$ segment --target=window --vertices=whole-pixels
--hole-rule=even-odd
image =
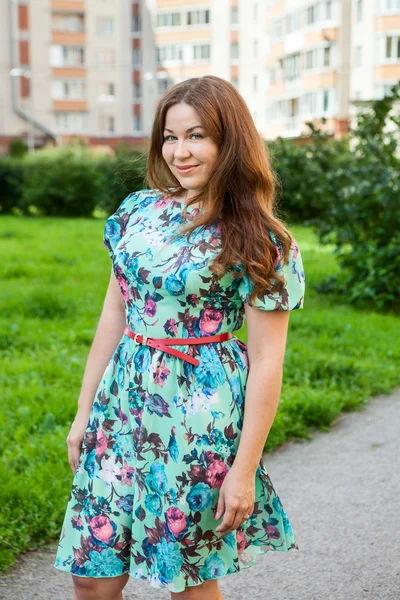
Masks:
[[[132,19],[132,31],[133,33],[137,33],[142,31],[141,20],[141,16],[139,15],[134,15]]]
[[[361,46],[357,46],[355,49],[355,66],[356,68],[361,67],[362,61],[362,48]]]
[[[158,95],[161,96],[167,91],[168,87],[168,79],[166,78],[161,78],[163,79],[158,79],[157,83],[157,87]]]
[[[312,5],[307,8],[306,19],[306,24],[308,25],[315,24],[318,20],[319,4],[317,3],[313,5]]]
[[[161,13],[157,15],[157,27],[167,27],[180,26],[181,24],[181,13]]]
[[[86,80],[80,79],[70,79],[64,80],[60,79],[56,79],[51,82],[52,84],[52,92],[51,94],[53,99],[86,99],[87,95],[87,89]]]
[[[96,58],[96,62],[97,66],[102,67],[111,67],[115,66],[115,57],[114,50],[112,49],[101,49],[97,51]]]
[[[231,42],[230,53],[230,58],[233,59],[238,59],[239,57],[239,44],[236,40],[235,42]]]
[[[193,56],[194,60],[209,60],[211,55],[211,46],[208,44],[200,44],[198,45],[194,45],[193,48]]]
[[[231,83],[238,89],[239,84],[239,80],[237,76],[231,78]]]
[[[253,76],[253,92],[255,92],[255,94],[258,90],[258,78],[257,76]]]
[[[286,33],[291,33],[297,31],[301,28],[301,14],[298,10],[297,12],[291,13],[286,16],[285,21]]]
[[[134,132],[141,132],[142,130],[142,119],[140,114],[136,115],[134,115],[133,124]]]
[[[326,0],[325,5],[325,17],[327,20],[331,19],[333,14],[332,11],[332,0]]]
[[[326,47],[323,49],[324,53],[323,65],[324,67],[328,67],[331,66],[331,47],[329,46],[330,47]]]
[[[283,36],[284,23],[284,19],[280,18],[273,22],[271,28],[271,33],[272,37],[275,41],[279,39]]]
[[[396,60],[400,58],[400,36],[387,36],[386,39],[386,53],[385,55],[387,59],[394,59]]]
[[[321,48],[317,48],[307,51],[305,55],[305,69],[308,70],[318,68],[328,67],[332,66],[331,58],[332,60],[331,46]]]
[[[400,11],[400,0],[381,0],[381,12],[395,12]]]
[[[359,24],[362,21],[363,17],[363,0],[357,0],[356,11],[356,19]]]
[[[61,112],[55,114],[56,122],[56,127],[59,132],[72,133],[84,133],[88,131],[88,117],[87,113],[79,112]]]
[[[79,14],[66,14],[54,13],[52,16],[52,26],[53,30],[57,31],[74,32],[84,32],[84,19],[83,15]]]
[[[140,48],[134,48],[132,51],[132,66],[136,67],[141,65],[142,57]]]
[[[109,36],[113,35],[114,31],[114,21],[112,17],[98,17],[97,21],[96,28],[97,35],[102,36]]]
[[[254,57],[257,57],[258,55],[258,40],[254,40],[253,45],[253,51]]]
[[[115,84],[112,82],[106,82],[101,85],[101,94],[104,96],[108,97],[110,100],[115,97]]]
[[[140,82],[136,82],[133,84],[133,88],[134,98],[139,99],[142,97],[142,83]]]
[[[328,111],[330,102],[329,101],[329,91],[327,90],[323,90],[323,111],[324,113]]]
[[[157,63],[160,64],[167,61],[177,61],[182,60],[183,56],[182,48],[178,45],[167,45],[165,46],[159,46],[157,49]]]
[[[286,58],[286,64],[285,75],[287,80],[292,80],[300,76],[300,53],[296,53]]]
[[[236,5],[235,7],[231,7],[231,24],[238,24],[239,22],[239,13],[238,8]]]
[[[304,94],[304,95],[302,99],[302,113],[305,115],[315,115],[317,112],[317,93],[315,92],[311,92]]]
[[[83,47],[77,46],[70,46],[52,45],[50,48],[50,58],[51,66],[58,67],[71,66],[78,67],[84,65],[85,57],[85,52]]]
[[[210,10],[194,10],[187,12],[187,25],[204,25],[210,23]]]
[[[99,134],[103,136],[109,135],[115,133],[115,117],[110,115],[100,114],[99,119]]]

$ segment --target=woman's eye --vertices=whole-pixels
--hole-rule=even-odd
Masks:
[[[171,135],[166,135],[168,136],[164,136],[163,140],[166,141],[170,141],[170,138],[172,138],[176,139],[175,136]],[[202,139],[203,137],[203,135],[199,133],[193,133],[189,136],[191,137],[194,136],[199,136],[199,137],[195,139]]]

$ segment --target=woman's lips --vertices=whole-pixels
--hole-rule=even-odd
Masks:
[[[198,165],[193,165],[195,166],[187,167],[183,168],[183,167],[176,166],[176,168],[179,174],[185,175],[186,174],[192,173],[192,172]]]

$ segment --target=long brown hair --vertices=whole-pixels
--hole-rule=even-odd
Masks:
[[[199,201],[205,211],[178,233],[191,235],[195,228],[202,226],[206,227],[219,220],[223,248],[209,266],[212,273],[222,276],[235,265],[234,277],[242,277],[246,272],[255,284],[250,296],[250,304],[257,296],[269,291],[281,291],[284,286],[284,277],[274,270],[279,258],[282,266],[288,262],[291,239],[290,231],[276,214],[276,188],[277,178],[271,167],[269,152],[256,128],[249,110],[243,98],[232,84],[219,77],[209,75],[186,80],[170,88],[159,101],[154,119],[147,162],[147,181],[152,189],[156,189],[171,197],[180,196],[185,190],[173,174],[162,156],[163,136],[167,111],[172,106],[184,102],[196,110],[206,134],[219,146],[218,164],[199,193],[187,202],[187,207]],[[275,234],[280,253],[279,257],[269,229]],[[183,212],[186,219],[186,205]],[[244,268],[237,271],[237,265]],[[276,281],[272,285],[271,278]]]

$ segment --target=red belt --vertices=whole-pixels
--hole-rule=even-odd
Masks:
[[[188,355],[173,348],[168,348],[168,345],[186,345],[199,344],[215,342],[219,342],[231,339],[233,336],[233,332],[229,332],[218,334],[213,336],[184,338],[155,338],[147,337],[141,334],[136,333],[130,330],[127,325],[124,329],[124,333],[134,340],[135,343],[149,346],[171,354],[187,361],[196,366],[199,365],[200,361]]]

